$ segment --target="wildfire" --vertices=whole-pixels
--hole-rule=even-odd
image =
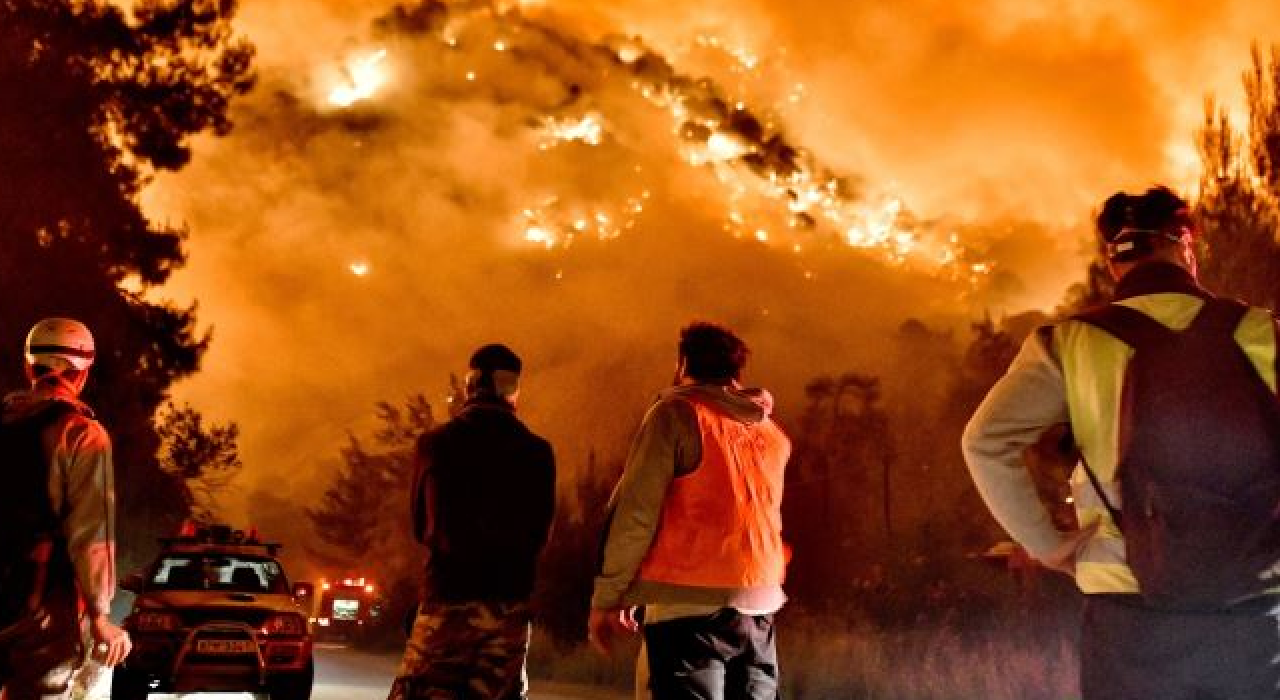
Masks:
[[[480,65],[460,65],[462,79],[472,84],[501,69],[501,62],[535,60],[541,44],[581,62],[565,74],[570,97],[532,118],[539,151],[549,152],[564,144],[625,149],[635,136],[610,138],[611,126],[602,106],[628,87],[645,102],[667,113],[678,154],[689,167],[710,170],[724,191],[724,229],[732,236],[801,253],[833,244],[867,250],[890,263],[924,266],[961,279],[990,274],[990,267],[943,224],[920,220],[893,190],[877,190],[824,166],[812,152],[791,141],[784,128],[787,112],[806,97],[805,84],[770,72],[773,83],[788,86],[774,96],[774,104],[759,106],[746,86],[761,83],[785,49],[762,54],[741,43],[703,32],[691,38],[691,48],[724,56],[736,88],[727,89],[711,78],[687,75],[638,37],[608,36],[598,44],[523,16],[519,3],[445,3],[446,16],[436,18],[430,30],[420,30],[454,54],[473,48],[503,56]],[[515,220],[527,243],[549,249],[569,246],[584,236],[610,240],[636,227],[651,195],[640,165],[635,166],[634,196],[590,202],[572,202],[555,193],[522,210]],[[380,50],[347,65],[348,82],[331,93],[330,102],[343,107],[371,96],[387,80],[381,69],[387,50]],[[592,89],[611,96],[600,101]],[[610,176],[615,183],[625,172]]]
[[[736,60],[740,69],[745,72],[749,72],[757,68],[761,63],[761,57],[749,48],[741,45],[731,45],[716,35],[703,33],[694,38],[696,45],[726,52]]]
[[[556,243],[556,236],[544,226],[534,223],[532,223],[526,227],[525,238],[528,242],[544,245],[549,248],[554,247]],[[532,212],[528,212],[525,217],[531,219],[535,218]]]
[[[349,61],[344,68],[343,75],[347,83],[336,87],[329,92],[328,99],[330,104],[340,108],[347,108],[360,101],[369,99],[382,87],[386,84],[388,78],[382,64],[388,55],[386,49],[380,49],[367,56]]]
[[[547,117],[542,121],[543,131],[543,138],[539,146],[542,150],[548,150],[559,143],[568,142],[579,142],[593,146],[599,145],[602,141],[604,132],[603,119],[597,112],[590,112],[579,117]]]
[[[603,240],[615,238],[636,225],[636,219],[643,211],[645,202],[650,194],[646,191],[639,196],[628,200],[624,216],[618,217],[603,208],[593,209],[566,205],[559,197],[548,198],[540,205],[528,208],[522,211],[524,239],[529,242],[551,248],[570,245],[579,237],[587,235]]]

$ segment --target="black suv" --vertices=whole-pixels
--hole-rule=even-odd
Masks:
[[[279,546],[224,526],[213,526],[162,541],[162,553],[146,571],[127,576],[121,587],[138,595],[124,624],[135,644],[127,660],[113,671],[111,700],[142,700],[150,693],[238,692],[267,693],[272,700],[310,700],[314,674],[311,634],[305,606],[310,603],[311,587],[303,583],[292,589],[276,556]]]

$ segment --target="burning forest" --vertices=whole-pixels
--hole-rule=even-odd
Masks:
[[[625,685],[631,669],[584,655],[586,608],[606,503],[640,417],[672,379],[677,331],[695,318],[733,327],[752,347],[745,383],[768,387],[794,447],[783,517],[794,549],[783,663],[793,669],[788,697],[1018,700],[1075,693],[1071,583],[1011,556],[1006,536],[984,510],[958,449],[966,421],[1030,332],[1111,292],[1090,230],[1094,209],[1114,190],[1169,181],[1192,198],[1204,226],[1202,275],[1224,291],[1273,308],[1277,302],[1276,58],[1255,46],[1239,103],[1239,70],[1249,64],[1253,33],[1280,15],[1255,3],[1061,3],[1051,9],[992,0],[958,8],[920,0],[893,7],[801,0],[672,4],[647,0],[0,2],[0,357],[19,384],[20,331],[32,315],[80,315],[103,328],[99,384],[89,386],[127,466],[120,471],[128,566],[146,559],[146,543],[184,517],[251,523],[287,543],[290,570],[318,580],[343,566],[384,583],[392,616],[411,604],[420,553],[405,525],[416,436],[459,409],[468,354],[494,341],[510,345],[525,359],[519,415],[553,444],[559,471],[555,533],[545,553],[531,669],[558,680]],[[1054,435],[1029,453],[1041,496],[1065,524],[1073,464]],[[898,669],[897,657],[921,658],[927,672]],[[1009,673],[984,655],[995,638]]]

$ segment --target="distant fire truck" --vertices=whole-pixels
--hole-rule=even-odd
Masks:
[[[319,641],[343,641],[358,645],[369,641],[382,625],[385,612],[385,600],[379,587],[371,580],[361,577],[330,581],[321,580],[312,619],[315,638]]]

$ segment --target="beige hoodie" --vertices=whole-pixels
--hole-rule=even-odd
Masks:
[[[77,409],[47,428],[43,436],[44,451],[50,458],[49,492],[54,510],[62,520],[62,528],[76,576],[76,583],[91,617],[109,613],[115,588],[114,495],[112,455],[110,439],[102,425],[92,417],[92,411],[65,388],[41,386],[29,391],[16,392],[4,398],[2,420],[8,424],[38,411],[50,401],[64,401]]]

